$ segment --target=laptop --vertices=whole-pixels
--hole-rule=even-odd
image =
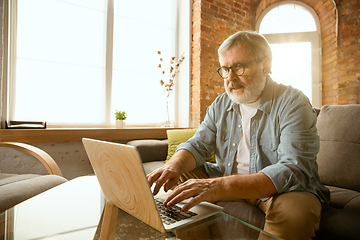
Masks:
[[[87,154],[104,195],[107,201],[152,227],[161,232],[172,231],[176,229],[211,216],[221,212],[223,208],[214,204],[203,202],[192,208],[187,212],[180,211],[180,216],[175,216],[176,221],[167,219],[166,215],[163,221],[159,215],[163,215],[162,204],[157,207],[156,202],[165,200],[170,192],[165,193],[163,189],[154,197],[151,190],[145,174],[139,154],[134,146],[83,138],[83,143]],[[173,213],[173,209],[166,208],[165,212],[170,218]],[[185,205],[186,201],[177,204],[176,208],[180,208]]]

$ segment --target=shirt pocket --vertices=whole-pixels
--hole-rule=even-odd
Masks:
[[[272,137],[262,137],[260,140],[260,149],[267,159],[273,164],[277,162],[278,160],[278,148],[280,141],[280,139],[276,136]]]

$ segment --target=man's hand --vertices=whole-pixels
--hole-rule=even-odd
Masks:
[[[166,206],[171,207],[180,202],[184,200],[192,197],[192,199],[182,208],[183,212],[188,210],[201,202],[214,202],[219,201],[222,197],[222,191],[223,181],[221,181],[221,178],[215,178],[213,179],[191,179],[179,185],[174,190],[165,201],[164,204]]]
[[[181,184],[177,187],[174,190],[169,196],[164,203],[164,205],[170,207],[184,200],[193,197],[182,209],[184,212],[201,202],[231,201],[236,201],[240,199],[254,199],[270,197],[276,195],[277,191],[270,178],[263,173],[259,173],[244,175],[234,175],[222,177],[206,179],[191,179]]]
[[[147,175],[147,178],[151,187],[155,181],[155,187],[153,193],[155,195],[159,192],[160,188],[164,185],[164,189],[166,193],[167,191],[178,183],[180,176],[180,174],[178,170],[174,168],[167,165],[164,165],[166,166],[157,169]]]
[[[185,150],[178,150],[166,164],[165,166],[155,170],[146,176],[148,180],[151,187],[155,181],[156,184],[153,193],[155,196],[163,185],[166,192],[173,187],[177,185],[180,177],[181,173],[187,172],[193,170],[196,166],[196,162],[193,156],[189,151]]]

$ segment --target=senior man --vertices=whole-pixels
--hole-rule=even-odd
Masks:
[[[272,58],[270,47],[264,37],[255,32],[241,31],[225,40],[218,50],[220,66],[218,73],[224,80],[225,93],[218,96],[208,109],[204,120],[193,137],[186,142],[178,146],[177,151],[164,167],[157,169],[148,175],[150,186],[155,182],[154,195],[163,185],[165,192],[178,184],[179,180],[195,174],[196,179],[190,179],[178,185],[164,203],[168,207],[186,199],[194,197],[182,210],[187,210],[201,202],[232,201],[246,201],[258,207],[266,214],[264,230],[285,239],[312,239],[319,226],[322,205],[329,203],[329,191],[320,183],[316,158],[319,148],[319,138],[316,127],[316,115],[307,97],[299,90],[276,83],[270,77]],[[216,155],[216,164],[209,163],[204,160],[210,157],[214,151]]]

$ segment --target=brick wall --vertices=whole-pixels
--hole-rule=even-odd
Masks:
[[[340,0],[338,3],[339,22],[338,49],[338,84],[336,104],[342,105],[345,104],[360,104],[360,0]]]
[[[191,126],[197,127],[204,118],[207,108],[216,97],[224,91],[223,84],[223,79],[219,77],[216,71],[219,66],[217,50],[221,43],[229,36],[240,30],[252,30],[251,17],[251,0],[193,0],[193,28],[192,51],[192,68],[191,97],[192,101],[191,106]]]
[[[322,52],[322,99],[323,105],[336,105],[338,93],[337,88],[337,65],[337,53],[338,51],[337,46],[338,42],[337,35],[338,33],[337,28],[337,19],[338,15],[336,7],[332,1],[329,0],[325,4],[322,0],[319,4],[315,4],[311,5],[314,9],[318,15],[320,22],[321,30]]]
[[[285,0],[193,0],[193,9],[192,77],[191,88],[192,99],[191,118],[191,126],[198,126],[204,118],[207,108],[216,97],[223,92],[223,80],[215,73],[218,66],[217,47],[230,35],[241,30],[254,30],[255,22],[263,11],[272,4],[284,1]],[[360,28],[359,24],[360,8],[360,0],[335,0],[335,5],[333,0],[298,0],[313,8],[319,18],[321,29],[322,51],[322,98],[323,104],[334,105],[360,103]]]

